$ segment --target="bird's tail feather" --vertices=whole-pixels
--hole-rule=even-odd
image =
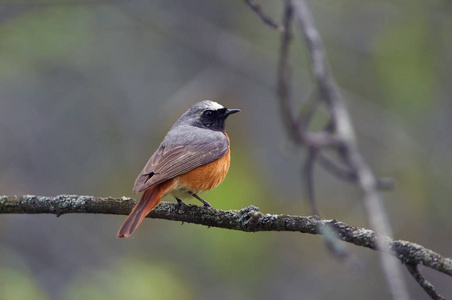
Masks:
[[[150,188],[143,193],[140,199],[133,209],[132,211],[118,231],[117,236],[118,238],[122,238],[130,236],[133,233],[150,211],[161,202],[162,194],[162,188],[161,190],[158,185]]]

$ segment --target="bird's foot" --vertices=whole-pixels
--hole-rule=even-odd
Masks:
[[[180,198],[175,197],[176,201],[177,199],[177,204],[176,204],[179,208],[182,207],[186,207],[187,205],[187,204],[183,202]]]
[[[189,192],[190,196],[191,195],[200,201],[205,205],[202,206],[207,207],[212,207],[209,202],[206,201],[194,193],[193,192]]]

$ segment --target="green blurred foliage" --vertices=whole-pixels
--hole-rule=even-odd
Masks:
[[[31,299],[42,300],[49,299],[45,293],[42,289],[35,281],[35,279],[31,272],[24,270],[12,269],[6,268],[2,268],[0,275],[0,298],[5,299],[24,300]]]
[[[129,299],[133,300],[144,299],[197,299],[193,296],[193,292],[186,282],[182,279],[176,267],[172,266],[168,263],[161,263],[154,260],[144,260],[124,259],[121,263],[111,266],[107,269],[101,270],[94,270],[88,274],[81,274],[75,279],[64,298],[69,300],[84,299]]]
[[[92,26],[90,8],[85,6],[76,6],[70,9],[63,9],[59,6],[50,6],[46,9],[33,10],[23,14],[20,18],[16,18],[7,22],[1,26],[2,38],[0,39],[2,76],[15,77],[39,76],[39,72],[47,63],[56,64],[68,63],[75,48],[76,49],[89,38],[90,30]]]
[[[19,257],[13,254],[6,253],[2,253],[2,257],[7,257],[8,261],[7,266],[3,265],[0,271],[0,299],[26,300],[31,299],[44,300],[49,298],[40,286],[32,272],[27,267],[25,262]]]
[[[379,37],[374,40],[376,53],[375,58],[375,65],[379,78],[388,94],[382,99],[385,105],[400,114],[409,117],[417,117],[432,105],[432,99],[438,97],[436,93],[438,80],[432,56],[431,47],[431,34],[430,29],[427,23],[428,19],[423,11],[414,11],[412,15],[403,17],[394,24],[390,24],[381,32]],[[404,26],[397,25],[398,22]]]

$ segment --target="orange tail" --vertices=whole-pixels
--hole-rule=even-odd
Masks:
[[[119,238],[129,237],[133,233],[150,211],[161,202],[162,196],[162,190],[158,185],[150,188],[143,193],[140,199],[131,212],[123,224],[118,231],[117,236]]]

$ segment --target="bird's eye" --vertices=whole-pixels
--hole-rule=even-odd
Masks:
[[[204,114],[207,118],[212,119],[214,116],[215,115],[213,111],[209,110],[208,110],[204,112]]]

